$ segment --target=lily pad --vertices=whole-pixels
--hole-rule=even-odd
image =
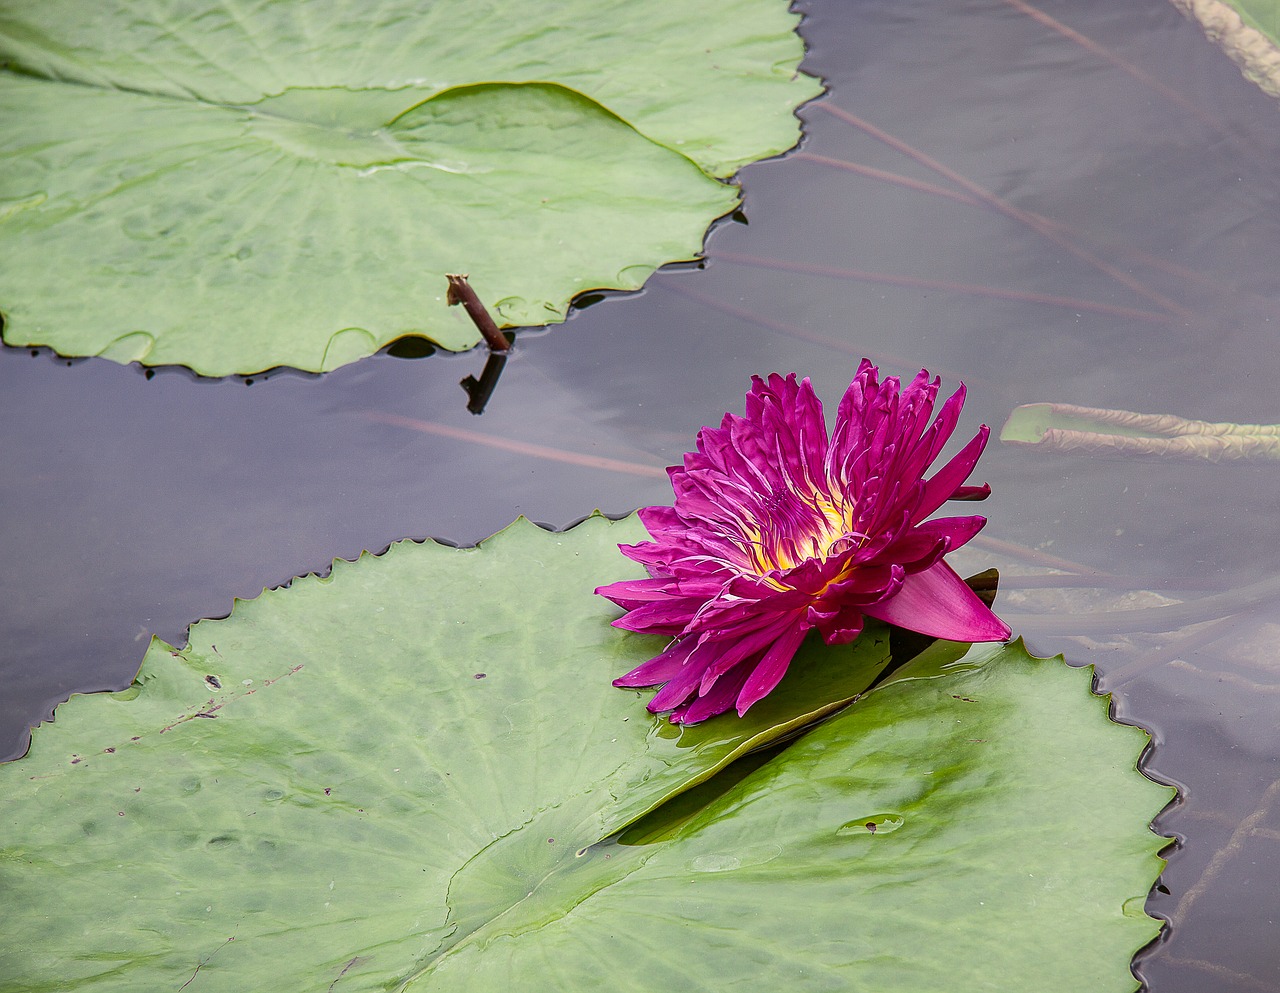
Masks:
[[[1240,69],[1243,75],[1273,97],[1280,97],[1280,3],[1275,0],[1172,0],[1175,6],[1199,22],[1207,37],[1218,44]]]
[[[998,987],[1133,990],[1128,960],[1159,928],[1141,906],[1161,864],[1148,822],[1170,796],[1133,767],[1146,734],[1108,721],[1105,701],[1089,694],[1089,673],[1008,649],[938,645],[815,730],[787,743],[787,735],[865,692],[887,663],[886,631],[872,628],[852,646],[808,645],[778,689],[749,712],[680,730],[643,710],[644,693],[614,690],[608,680],[654,653],[654,640],[610,628],[616,609],[590,592],[595,584],[637,574],[615,547],[643,536],[635,517],[616,523],[597,517],[558,535],[521,521],[472,550],[407,542],[237,605],[228,620],[199,622],[181,652],[156,641],[129,691],[75,698],[34,735],[32,754],[0,769],[0,889],[11,912],[0,923],[0,976],[22,991],[221,990],[795,989],[976,990]],[[773,741],[746,774],[727,763]]]
[[[1212,461],[1251,459],[1280,459],[1280,425],[1248,424],[1194,420],[1166,414],[1148,414],[1129,411],[1054,403],[1035,403],[1015,407],[999,434],[1002,442],[1048,450],[1114,454],[1126,456],[1152,456],[1205,459]]]
[[[207,375],[256,372],[282,364],[316,372],[338,367],[410,334],[458,351],[480,340],[464,313],[446,307],[444,273],[463,271],[501,323],[518,327],[563,321],[571,297],[594,287],[637,289],[658,265],[697,256],[708,224],[738,204],[738,191],[722,181],[742,164],[785,151],[800,135],[793,109],[819,91],[820,83],[796,72],[802,52],[794,16],[778,0],[715,0],[713,4],[678,5],[656,0],[577,3],[297,4],[273,0],[240,9],[208,0],[182,0],[145,13],[123,0],[88,5],[66,0],[31,5],[0,0],[0,247],[9,261],[0,282],[5,342],[154,365],[179,363]]]

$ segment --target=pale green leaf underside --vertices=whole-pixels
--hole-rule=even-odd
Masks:
[[[1207,36],[1218,45],[1240,68],[1243,74],[1271,96],[1280,98],[1280,3],[1275,0],[1172,0],[1176,6],[1199,21]]]
[[[472,550],[406,543],[237,605],[229,620],[199,622],[182,652],[154,644],[131,691],[74,699],[35,734],[31,756],[0,768],[1,973],[16,991],[84,991],[187,990],[802,990],[1134,989],[1128,960],[1158,929],[1141,904],[1161,865],[1148,822],[1170,796],[1133,768],[1147,736],[1107,720],[1106,702],[1089,694],[1089,672],[1029,658],[1020,647],[934,650],[666,831],[630,832],[659,841],[635,846],[602,839],[746,751],[864,691],[886,663],[886,638],[876,629],[840,650],[809,644],[777,691],[740,720],[730,715],[681,732],[643,710],[644,693],[612,689],[609,679],[650,656],[661,643],[609,627],[617,612],[591,588],[638,572],[615,548],[643,535],[634,517],[614,524],[598,517],[560,535],[520,522]]]
[[[205,374],[251,373],[282,364],[319,372],[353,361],[406,334],[421,334],[452,350],[480,340],[464,313],[444,306],[444,272],[465,272],[502,324],[537,325],[563,320],[570,298],[592,287],[636,289],[658,265],[697,256],[707,224],[737,204],[737,190],[718,181],[742,164],[787,149],[799,135],[793,108],[817,93],[817,81],[795,75],[801,51],[793,16],[776,0],[719,0],[709,8],[661,2],[380,4],[266,2],[245,8],[194,0],[139,13],[134,3],[0,2],[0,249],[8,259],[0,283],[6,342],[157,365],[181,363]]]

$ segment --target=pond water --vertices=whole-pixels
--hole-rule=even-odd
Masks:
[[[699,427],[740,406],[750,374],[792,370],[812,377],[820,395],[837,398],[864,354],[904,377],[924,366],[971,389],[958,439],[984,421],[997,429],[1018,403],[1053,401],[1243,422],[1280,422],[1280,268],[1280,110],[1165,0],[1058,0],[1037,7],[1066,31],[1013,0],[900,0],[884,3],[803,3],[809,71],[828,80],[830,95],[802,110],[807,136],[800,153],[743,170],[743,215],[712,230],[705,264],[660,271],[639,295],[605,295],[558,328],[522,333],[482,416],[469,414],[459,380],[482,371],[483,355],[379,356],[321,377],[281,372],[246,380],[203,381],[185,372],[62,359],[40,350],[0,349],[0,499],[5,567],[0,574],[0,759],[23,753],[31,726],[71,693],[127,685],[152,633],[180,644],[189,622],[227,614],[236,598],[409,536],[473,543],[522,515],[561,528],[598,508],[615,515],[671,499],[662,467],[680,458]],[[1117,632],[1106,611],[1196,600],[1274,578],[1279,524],[1276,465],[1111,459],[991,445],[978,473],[993,485],[988,528],[960,565],[998,566],[1004,578],[999,610],[1036,652],[1095,666],[1121,717],[1151,729],[1157,742],[1146,768],[1184,793],[1158,824],[1180,841],[1148,908],[1173,924],[1136,966],[1155,993],[1280,990],[1275,942],[1280,864],[1279,607],[1268,601],[1237,614],[1216,599],[1183,630]]]

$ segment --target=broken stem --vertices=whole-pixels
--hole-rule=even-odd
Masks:
[[[449,306],[461,303],[488,345],[492,352],[506,352],[510,345],[468,282],[466,274],[446,274],[448,289],[446,301]]]

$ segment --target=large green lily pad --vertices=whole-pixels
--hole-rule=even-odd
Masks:
[[[722,182],[742,164],[789,149],[799,134],[794,108],[820,90],[817,81],[796,74],[802,51],[792,15],[779,0],[720,0],[695,6],[652,0],[500,3],[295,3],[273,0],[246,6],[186,0],[143,11],[132,3],[0,0],[0,250],[8,260],[0,279],[5,342],[150,364],[182,364],[208,375],[250,373],[282,364],[319,372],[350,362],[410,333],[454,349],[469,348],[480,338],[463,313],[445,306],[445,272],[465,272],[502,324],[539,325],[563,320],[571,297],[593,287],[636,289],[659,264],[697,256],[707,224],[737,205],[737,189]]]
[[[610,628],[616,609],[590,592],[594,585],[637,574],[615,546],[643,535],[637,521],[594,518],[561,535],[520,522],[473,550],[407,542],[236,606],[229,619],[197,623],[184,650],[154,643],[131,690],[74,699],[36,733],[29,757],[2,767],[0,976],[21,991],[210,990],[611,990],[1046,989],[1133,990],[1129,959],[1159,928],[1141,909],[1165,844],[1146,825],[1171,795],[1134,769],[1147,735],[1108,720],[1105,701],[1089,694],[1089,672],[1031,658],[1019,647],[938,645],[814,730],[788,743],[787,734],[862,694],[885,667],[887,642],[882,628],[839,650],[809,644],[777,691],[750,712],[679,730],[643,710],[646,694],[612,689],[609,679],[654,653],[655,641]],[[771,741],[778,743],[746,776],[712,777],[735,758]]]

